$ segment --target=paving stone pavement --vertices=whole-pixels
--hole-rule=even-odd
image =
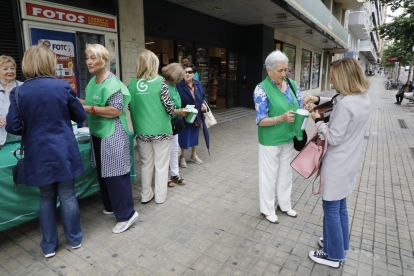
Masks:
[[[144,206],[140,202],[140,181],[133,183],[133,194],[139,218],[132,228],[121,234],[112,234],[111,230],[116,222],[113,216],[104,215],[99,193],[79,201],[84,236],[81,249],[73,250],[65,239],[59,222],[59,244],[55,257],[45,260],[39,245],[41,237],[37,219],[0,233],[0,275],[284,275],[360,275],[414,275],[413,243],[414,233],[414,208],[413,203],[414,155],[414,108],[403,102],[402,106],[395,105],[394,91],[386,91],[382,86],[385,76],[370,77],[371,89],[372,111],[357,175],[357,186],[348,200],[348,208],[350,219],[350,241],[351,249],[347,254],[347,259],[341,269],[333,269],[313,263],[308,257],[308,251],[317,248],[317,241],[322,232],[322,203],[320,197],[311,194],[311,180],[304,179],[294,172],[293,178],[292,203],[299,216],[294,219],[278,211],[280,224],[269,224],[259,212],[258,189],[258,145],[254,111],[248,116],[211,127],[211,155],[208,154],[201,139],[198,155],[204,162],[203,166],[188,162],[188,168],[179,170],[186,180],[188,185],[168,189],[168,197],[164,204],[150,203]],[[407,129],[401,128],[398,119],[404,120]],[[308,122],[307,130],[311,131],[314,125]]]

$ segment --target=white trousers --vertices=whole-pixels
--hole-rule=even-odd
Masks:
[[[266,215],[275,215],[275,192],[277,191],[278,202],[283,212],[291,210],[292,171],[290,164],[293,154],[293,141],[289,142],[289,143],[277,146],[264,146],[259,143],[259,188],[260,208],[260,212]]]
[[[171,152],[169,164],[170,168],[171,176],[178,176],[179,174],[179,166],[178,153],[180,149],[179,144],[178,138],[178,134],[176,135],[174,135],[174,137],[172,141],[171,150]]]
[[[154,195],[151,185],[154,168],[155,165],[155,203],[162,203],[165,201],[167,193],[167,185],[166,180],[168,177],[168,170],[170,158],[171,145],[172,139],[152,142],[147,143],[137,139],[138,149],[142,165],[141,168],[141,179],[142,185],[141,202],[146,202],[152,199]]]

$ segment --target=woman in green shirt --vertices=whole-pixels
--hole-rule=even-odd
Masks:
[[[184,112],[181,105],[181,99],[175,84],[178,84],[185,75],[185,71],[181,65],[177,63],[172,63],[162,69],[162,74],[165,79],[166,80],[171,98],[174,103],[176,110],[175,108],[174,116],[171,117],[171,121],[178,116],[186,116],[188,112]],[[171,148],[170,163],[169,162],[170,167],[171,177],[168,181],[168,187],[175,187],[175,184],[184,185],[187,183],[179,174],[178,152],[180,149],[178,141],[178,134],[174,135]]]

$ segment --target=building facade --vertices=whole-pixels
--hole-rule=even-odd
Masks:
[[[9,24],[7,41],[0,45],[3,53],[15,57],[18,64],[18,78],[23,79],[20,69],[20,63],[24,52],[30,45],[42,43],[47,40],[60,59],[57,76],[70,82],[82,99],[84,95],[84,90],[91,77],[86,68],[84,51],[86,43],[100,43],[106,46],[110,53],[111,58],[106,66],[126,83],[135,75],[135,64],[138,54],[145,49],[151,50],[159,57],[161,66],[174,62],[180,62],[183,57],[189,57],[196,66],[200,80],[203,83],[207,101],[218,108],[227,108],[238,106],[254,108],[253,93],[255,86],[267,76],[264,60],[269,53],[276,49],[283,51],[289,58],[289,77],[297,82],[301,89],[303,96],[330,90],[329,67],[331,61],[340,57],[347,52],[358,53],[362,50],[354,47],[359,38],[350,35],[347,26],[347,18],[353,14],[346,11],[360,8],[363,4],[355,0],[255,0],[247,1],[225,0],[221,1],[151,0],[101,0],[97,6],[95,0],[3,0],[0,6],[10,14],[10,18],[1,17],[1,24]],[[379,39],[373,34],[373,44]]]
[[[374,2],[366,2],[360,7],[350,11],[348,24],[350,32],[359,40],[359,52],[358,59],[360,64],[364,71],[374,68],[380,62],[383,45],[383,42],[377,31],[373,31],[372,28],[382,25],[385,21],[386,9],[378,0]]]

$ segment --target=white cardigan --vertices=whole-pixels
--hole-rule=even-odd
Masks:
[[[328,145],[327,151],[322,163],[321,175],[323,179],[323,187],[321,195],[323,200],[330,201],[340,200],[351,194],[356,184],[356,174],[362,149],[365,132],[369,119],[371,108],[371,102],[368,93],[361,93],[359,94],[350,96],[338,95],[334,100],[334,107],[328,124],[324,123],[318,128],[318,133],[324,137],[327,129],[329,126]],[[330,100],[329,98],[320,97],[320,104]]]

